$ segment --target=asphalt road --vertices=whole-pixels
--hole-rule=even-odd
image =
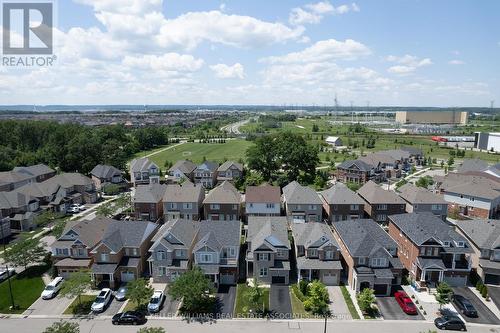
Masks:
[[[110,303],[107,307],[102,313],[96,314],[96,316],[112,316],[119,312],[120,308],[123,306],[123,302],[118,301],[113,297]]]
[[[403,312],[400,306],[394,297],[377,297],[376,300],[381,314],[384,319],[389,320],[424,320],[423,316],[419,313],[416,315],[409,315]]]
[[[323,332],[324,321],[277,321],[255,320],[220,320],[216,322],[188,322],[184,320],[150,319],[145,326],[150,327],[163,327],[169,333],[259,333],[263,332],[282,333],[306,333]],[[417,333],[435,329],[433,323],[418,321],[391,321],[387,320],[381,321],[377,320],[351,321],[333,321],[329,320],[327,326],[327,332],[357,333],[361,332],[380,333]],[[27,318],[13,319],[2,318],[0,322],[0,332],[33,333],[38,333],[42,332],[53,323],[60,319]],[[113,326],[110,319],[82,319],[76,321],[80,326],[80,333],[136,333],[140,326]],[[478,333],[500,333],[500,328],[496,326],[491,326],[469,324],[467,328],[469,332]]]
[[[290,316],[292,313],[292,309],[290,297],[289,286],[272,284],[270,290],[270,302],[269,307],[270,305],[270,311],[275,315],[279,317],[280,315],[285,316]]]
[[[461,295],[467,298],[472,304],[478,312],[478,318],[471,318],[461,314],[467,323],[471,323],[492,324],[500,325],[500,319],[496,318],[495,314],[490,311],[487,306],[484,305],[482,301],[478,299],[474,293],[467,287],[453,287],[453,293]],[[460,314],[458,307],[453,303],[453,305],[457,310]]]

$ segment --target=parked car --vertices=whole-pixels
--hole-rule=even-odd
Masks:
[[[45,300],[51,299],[54,298],[61,288],[64,280],[62,277],[56,277],[55,279],[48,284],[42,292],[41,294],[41,298]]]
[[[162,306],[165,299],[165,296],[162,290],[155,290],[151,298],[147,308],[150,313],[152,313],[159,312]]]
[[[65,211],[69,214],[76,214],[80,212],[79,208],[72,205],[73,206],[71,206]]]
[[[69,207],[69,209],[75,212],[78,212],[83,211],[87,208],[82,204],[71,204]]]
[[[146,322],[146,319],[144,314],[140,312],[134,311],[126,311],[128,312],[118,313],[112,317],[112,324],[114,325],[127,324],[134,324],[132,325],[142,324]]]
[[[107,288],[103,288],[99,294],[96,298],[96,299],[91,306],[91,310],[94,312],[103,312],[112,299],[112,293],[111,289]]]
[[[126,298],[127,287],[125,286],[121,286],[116,292],[114,296],[116,300],[120,301],[124,301]]]
[[[417,308],[408,295],[403,291],[399,291],[394,294],[395,298],[402,310],[407,314],[412,315],[416,315],[417,313]]]
[[[465,324],[459,317],[455,316],[441,316],[443,317],[439,317],[434,320],[435,325],[438,329],[451,330],[461,330],[466,331],[466,326]]]
[[[470,301],[470,300],[461,295],[457,294],[453,296],[453,302],[461,313],[469,317],[478,317],[478,313]]]
[[[11,277],[16,273],[14,268],[8,268],[8,274],[7,271],[5,268],[1,268],[0,271],[0,282],[6,280]]]

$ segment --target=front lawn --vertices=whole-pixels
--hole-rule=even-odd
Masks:
[[[63,313],[64,314],[82,315],[86,315],[90,313],[92,304],[96,298],[96,295],[81,295],[80,298],[80,302],[78,297],[73,301]]]
[[[299,318],[299,319],[312,317],[311,313],[307,312],[304,308],[303,302],[300,300],[299,295],[301,294],[298,288],[297,284],[293,284],[290,288],[290,296],[292,308],[292,312],[294,316],[295,317]]]
[[[258,312],[253,308],[245,294],[251,289],[245,283],[241,283],[237,285],[236,302],[234,316],[237,317],[247,316],[251,314],[255,314]],[[269,312],[269,289],[264,287],[262,297],[260,303],[264,305],[264,313]]]
[[[345,301],[351,315],[353,319],[360,319],[360,317],[352,301],[349,291],[347,290],[345,285],[341,285],[340,288]]]
[[[36,266],[30,267],[18,275],[10,278],[14,301],[18,308],[14,310],[10,310],[11,303],[9,290],[8,281],[3,281],[0,285],[0,313],[22,313],[27,309],[39,298],[41,293],[45,287],[45,285],[41,277],[50,267],[46,265]]]

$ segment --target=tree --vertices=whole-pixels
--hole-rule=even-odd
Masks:
[[[79,333],[80,331],[78,323],[75,323],[61,320],[61,321],[53,323],[52,325],[46,328],[43,332],[44,333]]]
[[[441,282],[437,287],[435,297],[439,304],[440,304],[440,308],[444,305],[450,303],[453,293],[453,291],[451,287],[445,282]]]
[[[209,295],[214,292],[214,289],[212,283],[205,275],[200,267],[194,267],[193,269],[188,271],[180,276],[173,282],[172,282],[168,291],[171,297],[176,300],[183,300],[183,307],[188,312],[195,312],[207,306]]]
[[[35,223],[37,227],[43,227],[56,220],[62,217],[62,214],[53,212],[54,211],[46,210],[40,214],[35,217],[34,222]]]
[[[37,239],[30,238],[25,240],[15,243],[12,247],[3,253],[3,257],[6,262],[10,263],[14,266],[22,266],[26,269],[28,265],[40,262],[46,256],[47,252]]]
[[[107,202],[98,206],[98,207],[96,210],[96,214],[97,216],[106,217],[111,217],[113,216],[115,212],[115,208],[112,202]]]
[[[447,162],[448,166],[452,166],[454,163],[454,158],[451,156],[450,156]]]
[[[137,333],[165,333],[165,329],[161,327],[145,327],[138,330]]]
[[[140,277],[139,279],[133,280],[127,283],[127,289],[126,296],[130,301],[134,302],[137,306],[139,308],[147,303],[153,294],[155,290],[149,285],[149,281]]]
[[[314,314],[322,315],[325,314],[328,309],[329,296],[326,288],[324,284],[319,281],[314,281],[308,285],[307,292],[307,297],[304,303],[304,307],[306,311],[310,311]]]
[[[52,228],[52,235],[57,238],[59,238],[64,230],[65,229],[67,220],[66,219],[62,219],[58,221],[57,221]]]
[[[87,289],[91,288],[92,284],[91,278],[89,270],[82,270],[77,271],[70,274],[69,278],[65,279],[63,283],[59,293],[59,297],[66,297],[70,298],[77,297],[78,299],[78,304],[81,305],[81,296]]]
[[[126,211],[130,210],[132,206],[132,201],[131,194],[129,193],[124,193],[120,195],[119,195],[117,199],[114,202],[114,208],[115,212],[119,210]]]
[[[312,132],[318,132],[319,130],[319,126],[317,124],[313,124],[312,128]]]
[[[374,294],[374,290],[369,288],[364,288],[357,296],[357,298],[358,304],[361,310],[366,313],[371,311],[372,309],[372,305],[376,300]]]
[[[262,298],[263,296],[263,289],[259,284],[258,280],[254,278],[253,281],[253,286],[250,287],[246,293],[245,296],[247,298],[253,309],[260,310],[258,311],[263,310]]]

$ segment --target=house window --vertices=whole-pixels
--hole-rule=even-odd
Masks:
[[[214,210],[218,210],[220,209],[220,205],[218,204],[210,204],[210,209]]]
[[[316,205],[309,205],[309,210],[315,210],[316,209]]]
[[[273,203],[267,203],[266,206],[267,209],[274,209],[275,208],[275,204]]]
[[[249,206],[251,208],[253,208],[253,203],[250,203]]]
[[[372,261],[372,266],[375,267],[384,267],[386,266],[386,262],[385,258],[373,258]]]
[[[376,216],[376,220],[379,221],[386,221],[387,217],[387,215],[385,214],[379,214]]]
[[[109,260],[109,254],[107,253],[101,253],[100,258],[101,262],[108,262]]]
[[[192,209],[192,203],[184,203],[183,206],[184,209]]]
[[[175,255],[177,258],[181,258],[185,256],[185,250],[181,249],[179,249],[175,251]]]
[[[481,252],[481,257],[484,258],[489,258],[490,254],[490,251],[487,249],[482,249]]]
[[[236,255],[236,249],[234,247],[230,247],[229,250],[229,256],[231,257],[235,257]]]
[[[269,259],[269,254],[267,253],[258,253],[258,260],[261,261],[268,261]]]
[[[301,209],[301,205],[296,205],[296,210],[300,210]]]
[[[387,210],[387,204],[378,204],[377,207],[378,210]]]
[[[259,273],[259,277],[267,277],[268,273],[268,269],[266,268],[260,268]]]
[[[450,242],[448,241],[444,241],[444,246],[446,247],[450,247]]]
[[[309,252],[309,256],[312,257],[316,257],[318,256],[318,252],[317,249],[309,249],[308,252]]]
[[[69,255],[69,249],[65,248],[56,248],[56,255],[59,256],[64,256],[62,255],[66,256]]]
[[[162,266],[163,267],[158,267],[158,276],[165,276],[167,273],[167,268]]]
[[[364,265],[365,263],[365,257],[359,257],[358,260],[358,264],[360,265]]]
[[[327,250],[325,253],[325,260],[332,260],[334,257],[334,252],[331,250]]]
[[[235,210],[239,209],[238,208],[238,205],[232,205],[232,209]]]
[[[170,203],[170,208],[172,209],[176,209],[177,207],[177,203]]]
[[[433,204],[431,208],[433,211],[441,210],[442,209],[442,205],[438,204]]]
[[[157,254],[157,260],[166,260],[166,255],[165,251],[158,251]]]
[[[201,254],[200,257],[200,262],[203,263],[208,263],[212,262],[212,254],[208,254],[204,253],[206,254]]]
[[[500,251],[496,250],[494,251],[493,260],[498,261],[500,261]]]
[[[78,256],[85,256],[85,252],[83,248],[78,248],[77,251]]]
[[[353,204],[350,205],[350,210],[353,211],[357,210],[359,209],[359,205]]]
[[[465,243],[462,241],[458,241],[457,244],[458,247],[465,247]]]

